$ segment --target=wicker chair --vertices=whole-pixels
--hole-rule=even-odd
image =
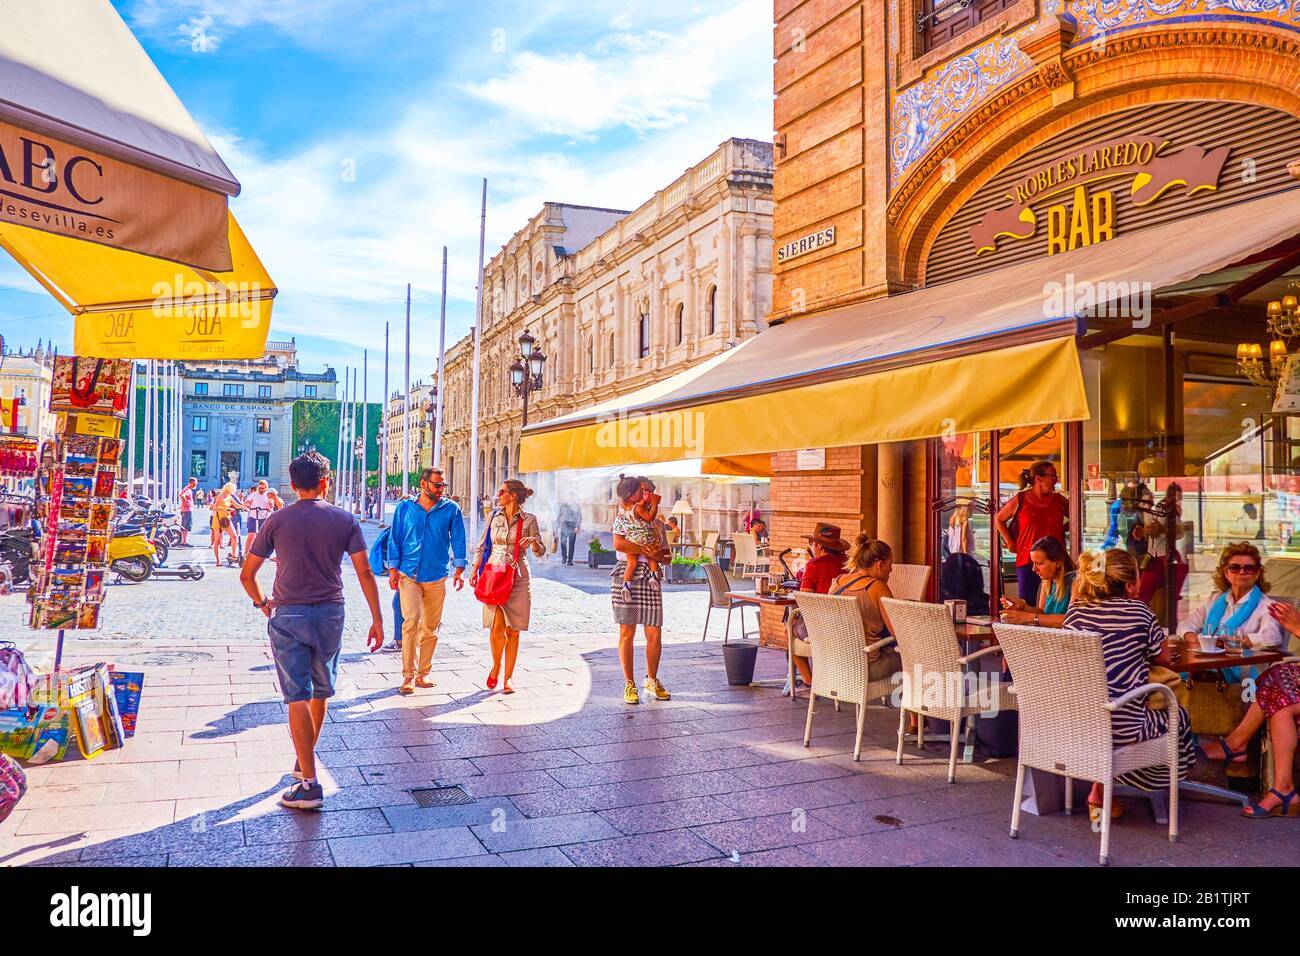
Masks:
[[[1114,700],[1110,700],[1100,634],[1020,625],[995,624],[993,629],[1013,674],[1020,714],[1019,755],[1010,836],[1018,838],[1026,769],[1065,775],[1066,813],[1072,812],[1072,778],[1102,784],[1104,793],[1101,820],[1100,864],[1108,864],[1114,776],[1144,767],[1165,766],[1169,772],[1169,841],[1176,842],[1178,817],[1179,710],[1173,690],[1162,683],[1147,683]],[[1154,692],[1164,695],[1169,715],[1168,733],[1150,740],[1116,747],[1112,740],[1111,713]]]
[[[822,595],[811,592],[798,592],[793,595],[808,630],[813,674],[803,746],[810,746],[815,702],[818,696],[837,702],[844,701],[858,705],[854,757],[860,760],[866,701],[889,696],[895,687],[892,677],[872,682],[868,680],[868,651],[881,649],[895,643],[892,637],[868,644],[856,598],[850,595]]]
[[[919,601],[924,600],[931,570],[929,565],[893,564],[888,585],[893,596],[898,600]]]
[[[903,680],[896,763],[902,763],[906,731],[906,716],[909,712],[918,715],[918,747],[923,746],[924,718],[929,717],[950,722],[950,745],[948,783],[954,782],[962,725],[965,721],[969,733],[976,715],[987,708],[979,702],[977,691],[966,684],[967,666],[975,660],[998,651],[996,644],[962,657],[948,609],[941,605],[885,598],[881,603],[889,619],[903,664]],[[1000,683],[996,685],[997,695],[996,706],[999,711],[1017,710],[1015,690]],[[914,678],[924,675],[919,685]],[[936,684],[939,699],[934,701]]]
[[[710,562],[702,565],[708,582],[710,598],[706,616],[702,641],[707,639],[707,630],[712,609],[727,609],[726,626],[724,630],[724,645],[729,641],[730,616],[733,609],[739,608],[742,633],[742,638],[748,638],[745,628],[744,611],[745,604],[726,597],[730,587],[726,574],[717,564]]]

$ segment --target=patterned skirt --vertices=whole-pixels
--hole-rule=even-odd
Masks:
[[[1270,718],[1280,710],[1300,703],[1300,664],[1290,663],[1275,665],[1263,674],[1257,682],[1257,701],[1266,716]]]
[[[622,625],[639,625],[651,627],[663,627],[663,603],[660,583],[653,578],[648,564],[639,562],[630,585],[631,589],[630,597],[626,595],[623,586],[627,565],[626,560],[620,560],[615,566],[611,574],[611,598],[615,623]]]

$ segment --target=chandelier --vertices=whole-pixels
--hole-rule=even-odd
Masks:
[[[1272,388],[1276,386],[1280,378],[1288,356],[1287,340],[1300,337],[1300,309],[1295,295],[1288,295],[1279,300],[1269,302],[1267,308],[1267,330],[1271,337],[1268,346],[1268,362],[1264,360],[1263,348],[1258,342],[1240,342],[1237,347],[1237,372],[1255,385]]]

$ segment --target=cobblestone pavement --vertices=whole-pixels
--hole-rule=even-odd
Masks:
[[[945,864],[1095,865],[1097,841],[1084,817],[1025,817],[1020,841],[1007,839],[1014,764],[1004,760],[962,765],[955,785],[946,784],[946,745],[909,749],[901,767],[894,764],[896,712],[870,707],[861,763],[852,761],[853,713],[818,705],[811,748],[801,746],[806,704],[793,705],[776,687],[728,687],[721,656],[721,622],[715,617],[708,643],[699,641],[708,595],[695,591],[667,594],[667,641],[661,674],[674,699],[624,705],[607,598],[535,577],[534,626],[524,637],[513,697],[484,690],[489,658],[478,606],[468,591],[450,596],[430,689],[401,698],[399,655],[364,651],[365,614],[355,579],[348,585],[349,619],[338,697],[332,702],[318,751],[327,797],[324,813],[293,812],[276,806],[294,758],[260,616],[238,589],[236,570],[210,567],[203,582],[160,581],[112,588],[103,632],[66,642],[69,663],[111,660],[147,673],[138,732],[124,749],[100,757],[29,768],[29,795],[0,829],[0,863],[7,865],[712,865]],[[1278,865],[1294,863],[1294,844],[1278,826],[1253,824],[1227,804],[1183,800],[1180,843],[1174,845],[1137,803],[1114,827],[1111,854],[1118,865]],[[462,786],[469,803],[422,808],[413,789]],[[1,634],[23,638],[20,595],[0,599]],[[784,654],[766,648],[759,653],[758,678],[780,678]]]

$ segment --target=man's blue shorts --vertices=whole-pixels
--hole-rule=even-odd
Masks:
[[[334,695],[344,624],[344,603],[324,603],[312,605],[283,605],[275,607],[268,622],[268,633],[281,690],[286,703],[328,698]]]

